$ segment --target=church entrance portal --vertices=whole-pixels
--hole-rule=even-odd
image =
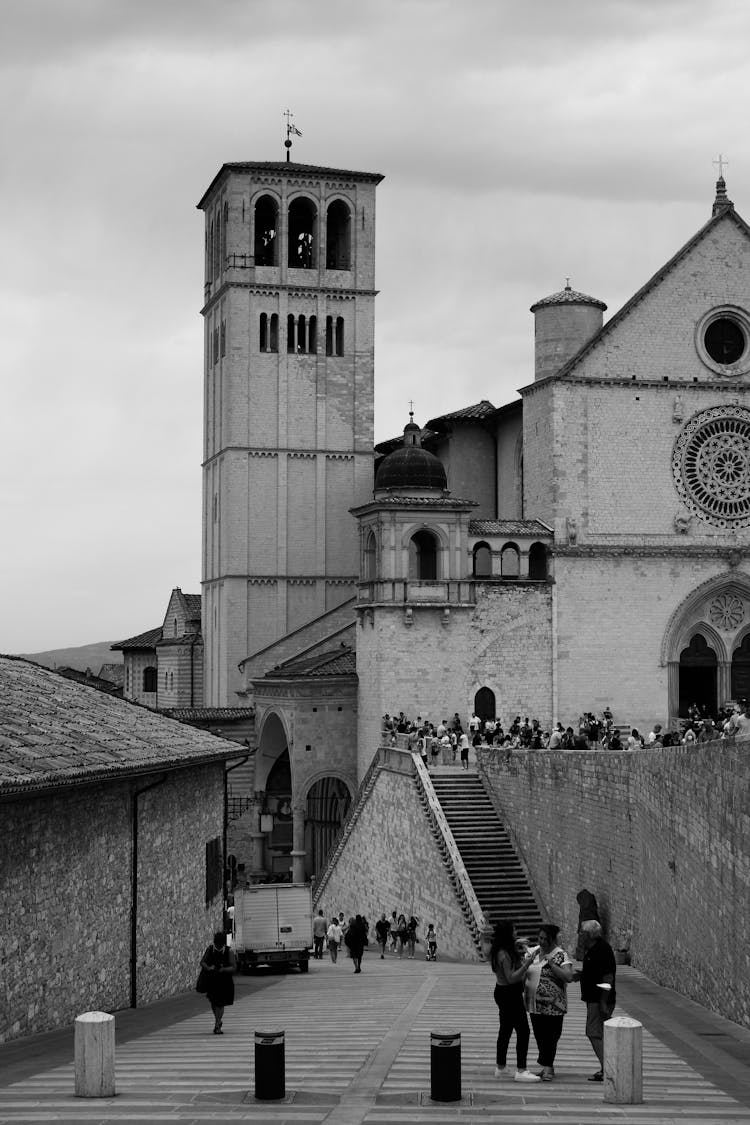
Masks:
[[[718,665],[716,653],[708,644],[702,634],[697,633],[691,638],[689,646],[681,651],[679,666],[679,717],[686,718],[691,705],[697,705],[702,711],[705,707],[708,714],[715,715],[717,710],[717,673]]]
[[[733,700],[750,699],[750,634],[746,634],[742,641],[741,645],[734,650],[732,658],[731,681],[731,691]]]

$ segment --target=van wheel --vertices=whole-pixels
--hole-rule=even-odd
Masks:
[[[309,971],[309,960],[305,960],[299,963],[300,972],[305,973]]]

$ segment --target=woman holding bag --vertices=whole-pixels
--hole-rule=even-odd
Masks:
[[[223,1034],[222,1026],[225,1007],[234,1004],[234,986],[233,975],[236,970],[236,960],[232,951],[226,944],[226,934],[222,931],[217,931],[214,935],[213,943],[206,950],[200,963],[200,969],[206,973],[207,981],[206,995],[213,1012],[215,1021],[213,1034],[218,1035]]]

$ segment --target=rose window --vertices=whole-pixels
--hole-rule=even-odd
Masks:
[[[731,594],[721,594],[714,599],[709,608],[709,615],[712,624],[724,631],[730,631],[736,629],[742,622],[744,618],[744,607],[742,601],[737,597]]]
[[[677,490],[686,507],[702,519],[720,528],[736,528],[750,525],[750,410],[737,406],[710,408],[694,416],[683,429],[675,444],[672,460],[672,471]]]

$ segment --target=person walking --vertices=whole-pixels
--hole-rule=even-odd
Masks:
[[[317,915],[313,920],[313,940],[314,948],[313,955],[314,959],[322,959],[323,955],[323,947],[327,932],[327,924],[321,909]]]
[[[367,943],[367,934],[365,924],[363,919],[358,913],[348,927],[344,939],[354,964],[354,973],[361,973],[361,963],[364,950]]]
[[[538,934],[539,948],[526,976],[525,987],[525,1002],[530,1018],[538,1050],[538,1061],[542,1068],[539,1076],[542,1081],[552,1081],[554,1077],[554,1065],[557,1047],[562,1032],[564,1016],[567,1012],[567,984],[573,980],[573,967],[571,959],[558,943],[559,927],[553,924],[542,924]]]
[[[214,936],[212,945],[208,946],[200,963],[201,969],[205,971],[208,977],[208,982],[206,994],[214,1016],[213,1035],[223,1035],[222,1027],[225,1007],[230,1006],[234,1003],[234,984],[233,975],[236,970],[236,961],[233,951],[226,945],[226,936],[224,931],[217,931]]]
[[[336,963],[339,949],[343,936],[343,932],[339,923],[338,918],[334,915],[326,934],[328,948],[332,963]]]
[[[417,934],[418,920],[413,916],[411,916],[406,926],[406,942],[408,950],[408,959],[413,959],[415,954],[415,947],[417,940]]]
[[[425,942],[427,949],[425,960],[430,961],[436,961],[437,947],[437,936],[434,924],[430,922],[425,937]]]
[[[573,979],[581,982],[581,997],[587,1007],[586,1032],[599,1063],[599,1069],[588,1078],[591,1082],[603,1082],[603,1024],[612,1016],[616,1002],[615,978],[616,974],[616,963],[613,949],[604,939],[600,922],[593,920],[582,922],[581,930],[586,946],[580,971],[574,974]]]
[[[384,959],[384,955],[388,940],[390,929],[390,924],[385,913],[382,913],[380,919],[375,923],[376,938],[377,942],[381,949],[380,959]]]
[[[490,948],[490,965],[495,978],[494,998],[499,1014],[499,1029],[496,1047],[495,1077],[502,1078],[507,1074],[507,1053],[512,1033],[516,1032],[516,1052],[517,1068],[513,1079],[518,1082],[531,1083],[540,1081],[539,1077],[527,1070],[527,1054],[530,1037],[529,1026],[523,998],[524,980],[537,951],[525,949],[521,954],[516,938],[514,923],[509,920],[501,920],[496,925]]]

